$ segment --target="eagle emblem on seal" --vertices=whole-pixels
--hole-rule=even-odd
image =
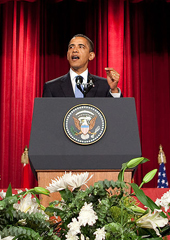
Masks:
[[[71,108],[66,114],[64,118],[63,124],[64,130],[68,138],[75,143],[82,145],[87,145],[92,144],[96,142],[103,137],[104,134],[106,130],[106,120],[104,115],[101,111],[101,110],[94,106],[89,104],[80,104]]]
[[[74,116],[73,117],[75,126],[79,131],[80,132],[75,132],[75,135],[80,135],[82,139],[88,139],[91,134],[92,139],[96,133],[100,130],[100,129],[99,125],[94,131],[95,132],[91,132],[91,131],[95,126],[96,121],[97,117],[97,115],[92,118],[91,116],[87,115],[88,116],[84,116],[77,118]]]

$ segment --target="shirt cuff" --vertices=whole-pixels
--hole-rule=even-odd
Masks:
[[[111,90],[111,88],[109,91],[112,96],[112,97],[116,98],[120,98],[121,96],[121,91],[119,87],[118,90],[120,92],[116,93],[112,93]]]

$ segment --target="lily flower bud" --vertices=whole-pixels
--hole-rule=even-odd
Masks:
[[[145,175],[143,179],[143,183],[147,183],[152,180],[155,175],[157,171],[157,169],[153,169],[153,170],[149,172]]]
[[[127,163],[127,168],[133,168],[140,164],[144,159],[144,157],[140,157],[132,159]]]
[[[129,209],[133,210],[135,212],[141,214],[143,214],[147,211],[142,208],[135,205],[134,206],[130,206]]]
[[[49,190],[46,189],[41,187],[34,187],[33,191],[35,191],[35,194],[40,194],[49,195],[50,191],[49,193]]]

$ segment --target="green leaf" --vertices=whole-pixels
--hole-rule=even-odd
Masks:
[[[67,202],[71,202],[72,198],[73,200],[73,195],[71,191],[70,190],[66,188],[66,189],[61,190],[60,193],[61,197]]]
[[[163,237],[166,236],[170,235],[170,225],[168,224],[162,228],[161,229],[160,233]]]
[[[140,188],[136,185],[138,184],[133,183],[129,183],[133,189],[135,193],[136,196],[143,205],[148,207],[149,208],[153,211],[155,209],[161,209],[147,196],[146,196],[144,192],[142,191],[144,190],[138,189]]]
[[[1,231],[0,232],[1,237],[14,236],[18,238],[18,239],[29,240],[29,239],[32,240],[42,239],[39,234],[35,231],[29,228],[24,227],[20,227],[10,226],[11,227],[6,227]]]
[[[104,183],[108,190],[109,187],[110,189],[110,181],[109,181],[106,179],[105,178]]]
[[[12,195],[12,188],[10,183],[9,185],[6,193],[6,197],[11,197]]]
[[[16,195],[12,196],[6,197],[5,198],[4,200],[7,205],[14,205],[12,204],[17,203],[18,199]]]
[[[4,210],[2,209],[6,208],[6,204],[4,200],[0,201],[0,210]]]

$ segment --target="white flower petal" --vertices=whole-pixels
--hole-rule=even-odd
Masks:
[[[156,202],[155,202],[158,206],[162,206],[165,210],[167,212],[169,208],[170,204],[170,190],[163,194],[164,195],[160,198],[162,199],[156,199]]]
[[[98,228],[94,233],[95,236],[96,234],[95,240],[104,240],[105,238],[105,234],[106,234],[104,226],[103,228]]]
[[[73,221],[68,224],[68,228],[70,228],[69,232],[70,231],[73,235],[79,234],[77,233],[80,233],[80,223],[76,220],[78,219],[74,218],[71,220]]]
[[[87,204],[85,201],[85,203],[81,210],[80,211],[78,219],[80,223],[80,225],[85,226],[86,226],[87,223],[89,225],[92,226],[96,223],[97,218],[98,219],[97,215],[93,209],[92,204],[93,203]]]
[[[6,194],[7,193],[2,190],[0,193],[0,196],[3,200],[5,198]]]
[[[87,172],[79,174],[72,174],[72,172],[66,173],[65,171],[65,174],[63,176],[54,180],[52,180],[52,183],[47,187],[46,188],[51,192],[49,193],[56,192],[57,192],[67,188],[68,186],[72,188],[74,191],[74,189],[82,186],[82,185],[86,185],[86,183],[90,180],[93,175],[90,176],[88,180],[88,177],[89,173]]]
[[[21,198],[20,202],[18,203],[13,204],[13,206],[16,210],[20,210],[22,212],[26,212],[24,213],[29,212],[30,214],[33,213],[40,212],[45,215],[47,220],[49,219],[49,216],[45,214],[45,212],[44,211],[39,209],[39,204],[37,203],[35,198],[32,198],[32,194],[30,193],[28,193],[25,197]]]
[[[66,183],[64,178],[66,177],[64,177],[65,175],[64,176],[59,178],[59,176],[57,180],[56,177],[54,181],[53,179],[51,184],[49,184],[49,187],[46,187],[50,192],[51,193],[60,191],[67,188],[68,184]]]
[[[89,178],[88,180],[89,173],[87,172],[84,173],[78,174],[73,174],[71,178],[69,179],[68,180],[68,185],[74,190],[76,188],[78,188],[82,186],[82,185],[86,185],[86,184],[93,176],[92,174]]]
[[[66,236],[66,240],[78,240],[79,239],[78,236],[75,235],[71,232],[69,230]]]
[[[157,228],[158,227],[163,227],[168,223],[168,219],[162,217],[158,214],[163,211],[161,210],[155,209],[153,213],[152,214],[150,209],[149,208],[149,213],[148,213],[137,220],[137,225],[140,227],[145,228],[154,229],[157,235],[160,236],[161,236]]]
[[[3,238],[2,239],[0,235],[0,240],[11,240],[16,236],[10,236]]]

